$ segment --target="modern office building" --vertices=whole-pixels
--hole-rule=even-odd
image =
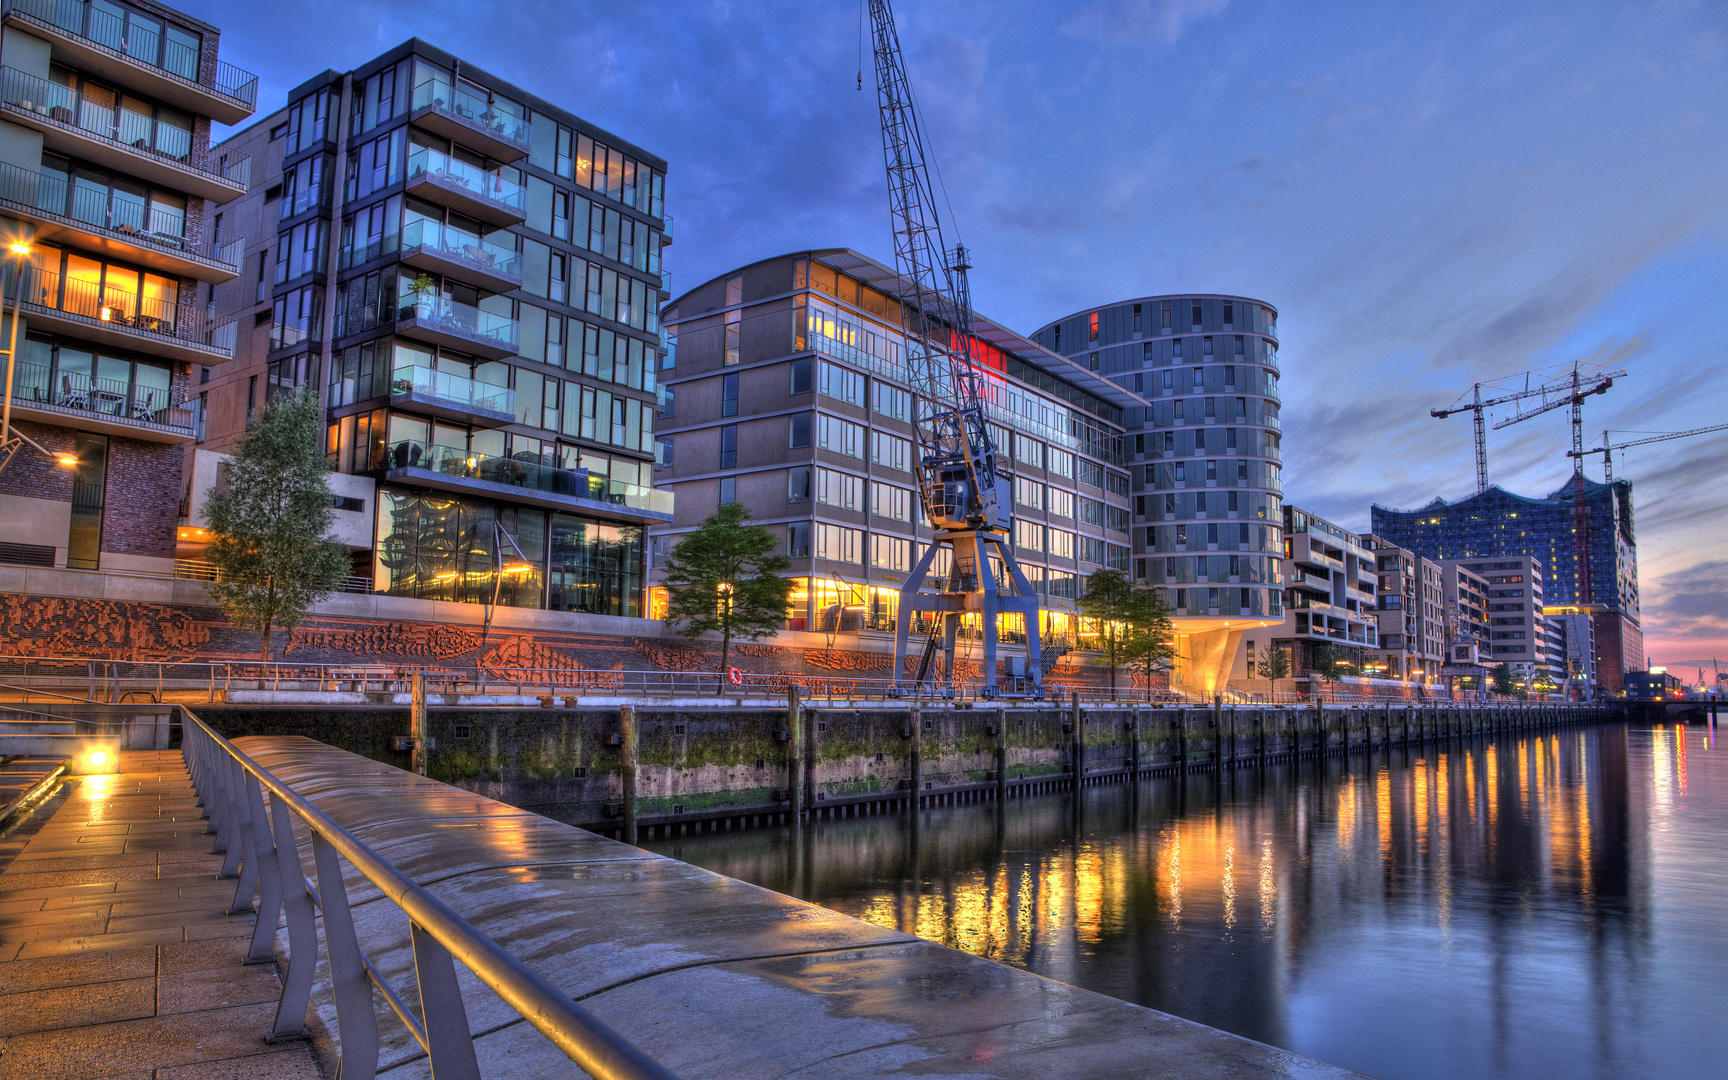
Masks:
[[[1546,580],[1541,560],[1530,555],[1489,561],[1460,561],[1461,567],[1487,581],[1488,646],[1481,658],[1488,665],[1507,664],[1530,677],[1548,677],[1557,686],[1565,680],[1566,667],[1563,631],[1545,616]]]
[[[1446,654],[1444,571],[1439,564],[1370,534],[1363,539],[1374,554],[1377,585],[1376,595],[1379,649],[1370,654],[1370,671],[1381,676],[1427,686],[1440,681]]]
[[[229,337],[206,314],[207,289],[240,275],[240,246],[206,215],[206,200],[228,200],[246,191],[249,162],[210,147],[211,121],[234,124],[253,112],[257,79],[219,59],[218,29],[157,4],[59,0],[6,0],[0,11],[0,253],[5,265],[3,301],[9,317],[17,303],[16,353],[8,402],[10,444],[0,455],[0,563],[172,576],[183,447],[198,431],[192,374],[230,360]]]
[[[668,306],[661,318],[673,343],[660,376],[664,398],[656,429],[663,454],[655,482],[676,494],[676,520],[652,528],[655,562],[722,503],[742,503],[755,521],[783,537],[794,585],[786,629],[829,635],[837,648],[891,653],[899,590],[931,536],[917,493],[912,384],[906,364],[900,304],[910,288],[892,268],[849,249],[820,249],[783,255],[742,267],[689,290]],[[1123,446],[1125,416],[1141,402],[1113,383],[982,316],[974,316],[986,411],[1002,469],[1012,475],[1014,554],[1044,603],[1042,634],[1085,648],[1074,604],[1088,574],[1104,566],[1129,571],[1129,478]],[[1002,616],[1001,639],[1010,649],[1027,631],[1017,614]]]
[[[1610,693],[1621,692],[1623,672],[1644,669],[1631,483],[1622,480],[1605,485],[1586,480],[1588,595],[1582,595],[1574,541],[1574,487],[1570,482],[1544,499],[1525,498],[1496,487],[1451,504],[1440,498],[1417,510],[1396,510],[1376,505],[1372,509],[1372,532],[1434,560],[1478,560],[1534,556],[1548,569],[1546,604],[1557,609],[1587,609],[1592,615],[1598,683]]]
[[[1283,535],[1276,311],[1266,302],[1243,297],[1205,294],[1141,297],[1075,313],[1044,326],[1033,335],[1037,343],[1141,399],[1125,416],[1127,461],[1133,483],[1133,576],[1137,582],[1165,588],[1177,633],[1178,683],[1207,696],[1222,688],[1243,650],[1243,633],[1284,621]]]
[[[1378,585],[1376,554],[1363,538],[1303,509],[1287,505],[1283,506],[1285,558],[1283,562],[1284,606],[1290,618],[1274,631],[1273,646],[1292,655],[1292,672],[1297,676],[1317,668],[1320,650],[1326,649],[1346,663],[1351,674],[1362,675],[1368,671],[1373,652],[1379,648],[1376,592]]]
[[[290,91],[287,106],[250,126],[218,149],[260,160],[245,195],[216,209],[225,236],[245,237],[245,273],[216,289],[216,308],[242,322],[237,359],[201,387],[209,419],[186,492],[195,505],[215,478],[220,456],[274,393],[310,385],[324,397],[340,532],[354,553],[353,589],[414,598],[620,615],[643,613],[645,525],[671,520],[669,494],[651,489],[663,277],[665,161],[417,38],[346,72],[325,71]],[[196,535],[188,530],[184,555],[196,556]]]

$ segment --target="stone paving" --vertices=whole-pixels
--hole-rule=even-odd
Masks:
[[[265,1044],[280,990],[275,964],[242,965],[254,915],[226,915],[236,883],[216,879],[220,866],[179,753],[130,751],[122,755],[122,774],[68,780],[65,791],[36,811],[36,818],[0,844],[0,1079],[77,1080],[112,1077],[128,1080],[313,1080],[320,1075],[308,1043]]]

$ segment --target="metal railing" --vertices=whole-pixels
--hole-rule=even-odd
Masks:
[[[247,962],[272,960],[279,920],[286,923],[288,954],[271,1039],[304,1035],[320,947],[318,916],[322,916],[322,955],[327,959],[340,1056],[339,1076],[373,1076],[379,1063],[380,1033],[373,989],[426,1053],[433,1077],[479,1078],[480,1070],[455,965],[459,962],[582,1069],[598,1080],[675,1080],[671,1073],[426,890],[190,712],[182,709],[182,753],[215,840],[212,851],[224,855],[221,877],[239,878],[230,912],[257,911]],[[390,983],[360,945],[342,872],[343,860],[408,918],[415,984],[406,995]],[[295,833],[294,818],[306,827],[316,882],[307,877]]]
[[[397,395],[410,395],[432,399],[462,409],[476,409],[515,416],[515,398],[513,389],[418,365],[396,367],[392,373],[391,392]]]
[[[419,248],[435,251],[449,258],[457,258],[495,273],[517,278],[521,277],[520,256],[516,250],[458,227],[421,218],[408,221],[403,227],[400,242],[402,249]]]
[[[581,469],[572,470],[554,467],[530,456],[518,457],[495,456],[418,440],[405,440],[383,445],[383,458],[375,467],[388,469],[415,468],[451,476],[599,502],[667,516],[673,512],[674,492],[616,480]]]
[[[46,216],[62,225],[95,232],[139,246],[164,250],[237,270],[244,256],[245,240],[236,240],[221,246],[189,244],[185,237],[185,207],[146,206],[142,197],[114,198],[108,188],[74,187],[66,176],[0,162],[0,202],[9,203],[32,215]]]
[[[525,189],[515,182],[504,177],[500,170],[488,170],[463,162],[436,150],[426,147],[413,147],[408,158],[408,176],[410,180],[423,175],[522,213],[525,203]]]
[[[201,58],[198,37],[178,28],[182,41],[164,33],[155,19],[122,18],[82,0],[6,0],[7,9],[74,35],[110,54],[154,67],[176,80],[214,92],[249,106],[256,106],[257,76],[226,62],[217,61],[212,81],[201,78]]]
[[[196,309],[179,306],[177,297],[137,292],[137,276],[127,283],[122,274],[115,274],[103,283],[33,267],[24,275],[24,306],[62,314],[82,321],[138,335],[140,340],[159,339],[185,345],[212,347],[205,322]],[[173,288],[178,280],[149,274],[145,288],[155,288],[165,280]]]
[[[71,416],[92,416],[158,430],[170,431],[189,436],[194,434],[195,412],[182,401],[175,401],[168,386],[151,387],[135,382],[94,378],[87,374],[64,372],[55,379],[50,369],[38,364],[18,363],[16,369],[13,390],[13,399],[24,404]]]
[[[199,559],[175,559],[173,578],[187,580],[217,581],[219,576],[216,566],[207,560]],[[337,587],[337,592],[360,594],[370,594],[373,590],[373,578],[362,575],[348,575],[343,578]]]
[[[413,109],[432,107],[460,117],[476,126],[517,142],[531,143],[531,125],[512,110],[522,108],[513,102],[494,101],[474,92],[460,83],[452,83],[443,72],[428,78],[424,78],[413,88]]]
[[[513,351],[518,344],[519,325],[517,321],[438,294],[420,293],[404,297],[397,312],[398,321],[412,320],[436,329],[478,341],[484,341]]]

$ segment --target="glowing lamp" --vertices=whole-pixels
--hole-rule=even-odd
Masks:
[[[26,255],[30,253],[31,249],[28,244],[18,241],[16,241],[10,244],[10,249],[14,254],[21,255]]]
[[[69,454],[60,454],[56,460],[61,465],[71,467],[75,466],[79,463],[76,456]]]

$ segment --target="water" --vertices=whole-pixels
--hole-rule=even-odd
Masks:
[[[915,829],[908,814],[814,822],[802,828],[681,837],[648,846],[684,860],[967,951],[1390,1080],[1728,1076],[1728,748],[1715,748],[1703,728],[1605,726],[1490,742],[1364,754],[1221,775],[1203,773],[1086,790],[1077,816],[1067,794],[980,804],[924,810]]]

